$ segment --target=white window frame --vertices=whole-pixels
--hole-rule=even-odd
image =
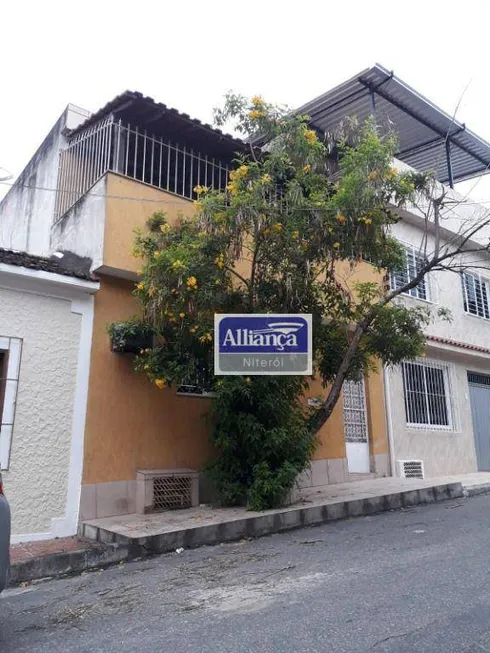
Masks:
[[[0,470],[8,470],[9,466],[11,446],[14,426],[17,398],[22,350],[22,339],[4,336],[0,336],[0,351],[7,353],[7,375],[5,381],[5,390],[3,406],[0,406]]]
[[[462,290],[463,296],[463,307],[466,314],[483,319],[490,319],[490,281],[484,277],[477,273],[467,272],[462,272],[461,275]],[[477,311],[476,313],[469,310],[469,305],[470,305],[466,280],[467,278],[472,280],[474,293],[476,298]],[[482,293],[481,301],[482,311],[483,315],[478,313],[478,303],[477,292]],[[480,290],[478,291],[474,281],[479,282]],[[486,300],[486,304],[483,298],[484,296]]]
[[[453,374],[452,365],[435,360],[423,358],[416,358],[418,359],[404,361],[401,365],[401,372],[402,376],[404,405],[406,424],[408,428],[422,430],[447,431],[453,431],[457,430],[457,418],[452,390],[453,384]],[[438,369],[442,371],[444,388],[444,397],[447,417],[448,421],[448,425],[435,424],[420,422],[410,422],[409,418],[407,388],[408,388],[407,377],[407,370],[406,365],[416,365],[425,369]],[[427,376],[425,372],[423,376],[424,386],[424,393],[427,416],[430,416],[429,395],[427,384]]]
[[[390,284],[391,290],[396,290],[413,279],[417,270],[417,261],[424,258],[418,249],[413,245],[405,243],[399,243],[404,247],[406,257],[405,268],[398,272],[392,272],[390,276]],[[422,301],[431,302],[432,298],[429,275],[427,273],[422,280],[417,286],[402,294]],[[397,281],[403,274],[403,281],[399,283]],[[424,292],[425,296],[421,296],[422,287]]]

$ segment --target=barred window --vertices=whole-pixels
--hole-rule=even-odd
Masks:
[[[404,267],[391,274],[391,288],[394,290],[401,288],[414,279],[423,267],[425,261],[423,256],[412,246],[405,246],[405,251],[406,257]],[[409,290],[406,294],[420,299],[429,300],[428,285],[426,278],[423,278],[417,286]]]
[[[452,428],[451,402],[448,366],[434,361],[423,360],[425,361],[405,362],[402,365],[405,407],[407,424],[415,427]]]
[[[474,315],[490,319],[489,300],[489,282],[478,275],[466,273],[461,273],[464,308],[465,312]]]

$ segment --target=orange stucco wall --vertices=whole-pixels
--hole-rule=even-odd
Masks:
[[[184,215],[191,215],[195,211],[192,202],[185,199],[132,180],[110,173],[107,177],[107,195],[103,261],[107,267],[136,273],[141,263],[133,258],[131,254],[133,245],[135,228],[145,228],[148,219],[154,212],[162,212],[167,214],[170,221],[176,219],[180,213]]]
[[[133,316],[139,308],[132,294],[133,283],[105,275],[101,279],[101,289],[95,296],[95,312],[86,431],[83,482],[87,484],[135,479],[136,469],[189,467],[200,469],[211,454],[205,417],[210,400],[176,396],[172,389],[156,390],[143,375],[133,371],[131,356],[113,354],[109,347],[107,324]],[[134,181],[110,174],[108,178],[104,254],[104,265],[108,268],[135,273],[140,264],[131,255],[135,227],[144,227],[147,219],[155,211],[165,211],[172,221],[181,212],[189,215],[195,209],[191,203],[183,199]],[[381,372],[366,379],[366,388],[371,454],[385,453],[388,449],[383,398],[383,381]],[[345,448],[342,404],[340,400],[331,417],[318,434],[318,446],[313,459],[345,458]],[[375,280],[379,278],[367,264],[353,270],[341,263],[339,277],[350,285],[357,280]],[[322,393],[321,384],[315,381],[310,388],[312,397]]]
[[[83,483],[98,483],[122,480],[135,480],[136,469],[155,468],[199,468],[210,454],[204,415],[209,406],[209,400],[191,397],[177,397],[171,389],[159,390],[152,386],[144,376],[133,371],[132,356],[119,355],[111,352],[106,326],[112,322],[130,317],[136,313],[137,305],[132,293],[132,283],[103,276],[100,290],[95,296],[95,312],[86,428]]]
[[[384,387],[382,366],[381,362],[378,362],[376,371],[365,378],[366,401],[368,416],[368,428],[370,448],[370,454],[375,455],[388,453],[389,447],[387,432],[385,404],[384,399]]]

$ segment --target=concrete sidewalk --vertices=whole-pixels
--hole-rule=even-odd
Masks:
[[[85,522],[81,527],[83,537],[58,539],[12,546],[12,584],[97,569],[147,555],[250,537],[254,537],[339,519],[365,515],[448,499],[490,492],[490,472],[421,480],[392,478],[372,479],[303,490],[299,502],[285,508],[258,513],[239,508],[213,508],[205,505],[194,509],[146,515],[127,515]]]
[[[81,528],[81,535],[86,538],[109,544],[128,547],[134,555],[161,553],[239,539],[245,537],[256,537],[300,527],[350,517],[372,514],[452,498],[463,497],[465,483],[472,487],[487,486],[490,482],[490,474],[484,474],[420,480],[416,479],[384,478],[338,484],[302,491],[300,500],[291,506],[259,513],[248,511],[244,508],[214,508],[210,506],[147,515],[133,514],[86,521]]]

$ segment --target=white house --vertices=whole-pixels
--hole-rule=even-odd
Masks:
[[[464,274],[449,271],[433,272],[423,283],[399,300],[432,308],[435,314],[440,307],[448,309],[452,315],[451,322],[436,318],[427,329],[427,345],[424,357],[385,371],[385,395],[392,475],[411,475],[423,473],[432,476],[490,469],[490,256],[467,254],[463,257],[469,268]],[[449,240],[461,229],[469,228],[489,212],[485,208],[465,200],[452,190],[455,183],[487,173],[490,169],[490,145],[383,67],[376,64],[300,108],[300,112],[310,115],[312,125],[320,131],[331,131],[339,127],[346,116],[355,116],[361,121],[372,115],[380,126],[393,129],[399,137],[397,165],[433,174],[454,200],[453,208],[444,212],[444,230]],[[431,251],[431,240],[424,244],[425,222],[420,212],[414,208],[393,227],[392,234],[407,247],[407,270],[391,280],[395,285],[413,277],[416,271],[421,250]],[[489,229],[474,236],[479,243],[489,243]]]
[[[83,446],[93,320],[93,295],[99,287],[89,273],[62,259],[48,259],[7,250],[0,249],[0,465],[6,492],[12,509],[12,541],[17,542],[73,535],[77,532],[83,455]]]
[[[427,329],[427,343],[425,356],[385,371],[388,429],[391,436],[391,459],[399,475],[422,468],[427,476],[443,475],[490,469],[490,281],[490,256],[465,253],[459,259],[469,267],[462,271],[436,271],[429,274],[424,282],[399,299],[405,303],[430,307],[433,318]],[[402,220],[393,227],[393,235],[407,248],[407,269],[391,278],[392,288],[414,277],[422,251],[425,246],[426,229],[420,218],[413,216],[413,221]],[[437,317],[438,308],[449,309],[450,320]],[[429,252],[433,243],[433,237],[429,235],[427,246]]]

